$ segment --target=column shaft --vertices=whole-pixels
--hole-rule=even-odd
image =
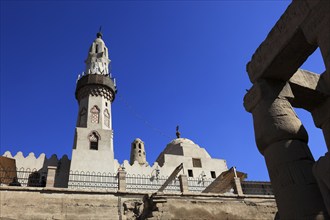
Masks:
[[[289,85],[275,80],[263,80],[256,83],[251,90],[245,97],[245,106],[248,111],[252,112],[253,116],[255,133],[256,143],[260,152],[264,155],[279,211],[280,217],[284,219],[314,219],[319,218],[323,219],[327,214],[320,192],[315,179],[312,173],[312,168],[314,163],[314,159],[307,144],[308,140],[308,136],[306,131],[293,109],[287,98],[293,97],[291,92]]]

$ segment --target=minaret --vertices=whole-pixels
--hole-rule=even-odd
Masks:
[[[145,150],[144,143],[141,139],[137,138],[132,142],[131,147],[130,164],[133,165],[134,163],[134,161],[136,161],[141,165],[147,164],[146,163],[146,155]]]
[[[86,69],[82,76],[78,76],[75,95],[79,105],[79,109],[78,113],[70,170],[74,171],[95,172],[109,172],[114,173],[114,168],[113,133],[111,118],[111,105],[115,98],[116,88],[114,81],[111,76],[110,60],[108,54],[108,49],[102,39],[102,34],[100,31],[91,46],[86,61]]]

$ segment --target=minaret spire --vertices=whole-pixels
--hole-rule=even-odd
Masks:
[[[101,40],[103,36],[102,31],[102,26],[100,26],[99,29],[99,31],[96,36],[98,37],[96,38],[101,38]]]
[[[180,138],[179,125],[177,125],[176,128],[176,134],[177,138]]]
[[[97,74],[102,75],[111,76],[111,71],[110,64],[111,60],[109,59],[108,50],[103,39],[102,40],[103,35],[101,31],[102,30],[102,26],[100,26],[99,31],[96,35],[96,38],[92,44],[89,50],[88,56],[85,62],[86,64],[85,74]]]

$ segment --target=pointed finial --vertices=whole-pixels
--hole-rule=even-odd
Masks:
[[[97,34],[97,38],[102,38],[103,36],[102,31],[101,33],[102,29],[102,26],[99,27],[99,32]]]
[[[177,138],[180,138],[179,125],[177,125],[176,128],[176,134]]]

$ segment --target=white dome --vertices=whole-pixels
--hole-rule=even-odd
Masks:
[[[192,140],[185,138],[178,138],[173,140],[168,144],[174,145],[182,143],[187,144],[191,144],[195,145],[195,144]]]
[[[136,138],[133,142],[143,142],[140,138]]]
[[[158,157],[156,161],[162,166],[166,161],[166,155],[171,155],[182,156],[186,158],[188,157],[193,158],[211,158],[207,151],[203,148],[196,144],[191,140],[186,138],[178,138],[173,140],[172,140],[161,153]],[[170,160],[169,163],[171,163]]]

